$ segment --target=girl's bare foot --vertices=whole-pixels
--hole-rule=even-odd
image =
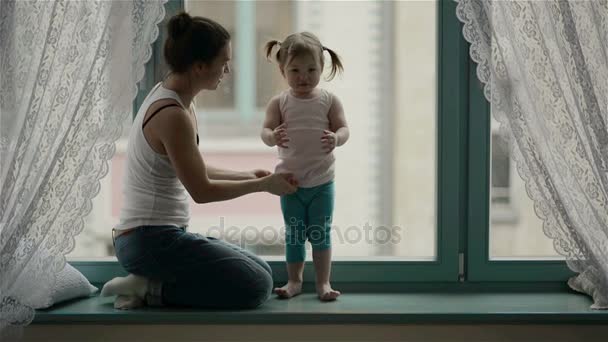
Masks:
[[[296,296],[300,294],[302,290],[302,282],[291,281],[287,281],[289,282],[281,288],[276,288],[274,289],[274,293],[278,295],[281,298],[287,299]]]
[[[332,289],[330,284],[328,283],[324,283],[326,284],[317,285],[317,292],[318,296],[321,301],[332,301],[337,299],[340,295],[340,291],[334,290]]]

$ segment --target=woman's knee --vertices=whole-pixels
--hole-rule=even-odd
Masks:
[[[256,308],[268,300],[271,294],[273,285],[272,280],[268,274],[264,272],[265,275],[261,277],[259,281],[254,285],[250,287],[250,290],[243,302],[244,307],[252,309]]]
[[[239,252],[242,255],[247,258],[248,258],[256,263],[267,271],[272,278],[272,270],[268,263],[252,252],[244,249],[238,246],[222,240],[218,240],[218,243],[225,244],[223,245],[229,246],[234,250]]]
[[[270,266],[267,262],[263,260],[258,257],[255,257],[258,259],[254,261],[262,267],[267,272],[270,277],[271,279],[273,275],[272,270]]]
[[[240,276],[235,276],[235,281],[240,282],[240,299],[243,308],[254,308],[259,306],[267,300],[270,296],[272,291],[273,283],[272,277],[267,270],[256,264],[254,265],[247,261],[247,267],[241,268],[241,272]]]

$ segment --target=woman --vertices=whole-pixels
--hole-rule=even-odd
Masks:
[[[172,73],[148,94],[136,116],[130,133],[124,187],[125,203],[121,211],[121,222],[112,230],[117,258],[130,275],[111,279],[102,290],[102,296],[116,295],[115,308],[127,309],[146,305],[155,306],[183,306],[219,309],[255,308],[269,298],[272,290],[272,273],[268,264],[254,255],[236,246],[217,239],[187,232],[186,228],[189,221],[189,201],[186,190],[196,203],[203,203],[226,200],[255,192],[264,191],[277,195],[291,194],[297,190],[297,183],[290,174],[273,174],[264,170],[241,172],[219,169],[206,165],[198,149],[197,125],[192,100],[203,89],[216,90],[224,74],[230,71],[228,64],[231,57],[230,35],[222,26],[212,20],[181,13],[171,18],[168,24],[168,35],[164,47],[164,57]]]

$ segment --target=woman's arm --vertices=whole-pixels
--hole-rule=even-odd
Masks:
[[[214,180],[209,178],[204,160],[195,143],[195,134],[190,120],[186,112],[178,108],[168,108],[167,111],[173,111],[172,115],[159,115],[157,121],[158,127],[163,127],[158,133],[160,139],[176,172],[177,176],[196,203],[204,203],[231,199],[255,192],[267,191],[276,195],[282,195],[295,192],[297,190],[290,174],[274,174],[260,178],[236,181],[226,180]]]
[[[260,178],[271,174],[271,172],[266,170],[259,169],[255,169],[250,171],[237,171],[215,167],[210,165],[206,165],[207,174],[208,178],[214,180],[243,180]]]

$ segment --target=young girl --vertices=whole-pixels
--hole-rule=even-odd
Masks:
[[[286,227],[286,257],[289,280],[285,286],[273,290],[280,298],[290,298],[301,293],[305,255],[305,240],[312,244],[316,281],[316,290],[320,300],[327,301],[335,300],[341,293],[330,286],[331,255],[330,232],[332,220],[334,199],[334,148],[345,144],[349,136],[349,132],[341,103],[337,97],[324,89],[317,88],[324,66],[324,51],[328,52],[331,59],[332,67],[327,81],[332,79],[338,71],[342,73],[343,67],[339,57],[334,51],[323,46],[315,35],[306,32],[289,35],[283,42],[274,40],[267,43],[265,47],[267,59],[276,45],[280,46],[275,56],[282,76],[287,80],[289,88],[271,99],[267,107],[264,125],[261,135],[263,141],[269,146],[277,146],[280,161],[276,168],[275,172],[287,171],[293,174],[299,185],[297,193],[281,196],[281,205]]]

